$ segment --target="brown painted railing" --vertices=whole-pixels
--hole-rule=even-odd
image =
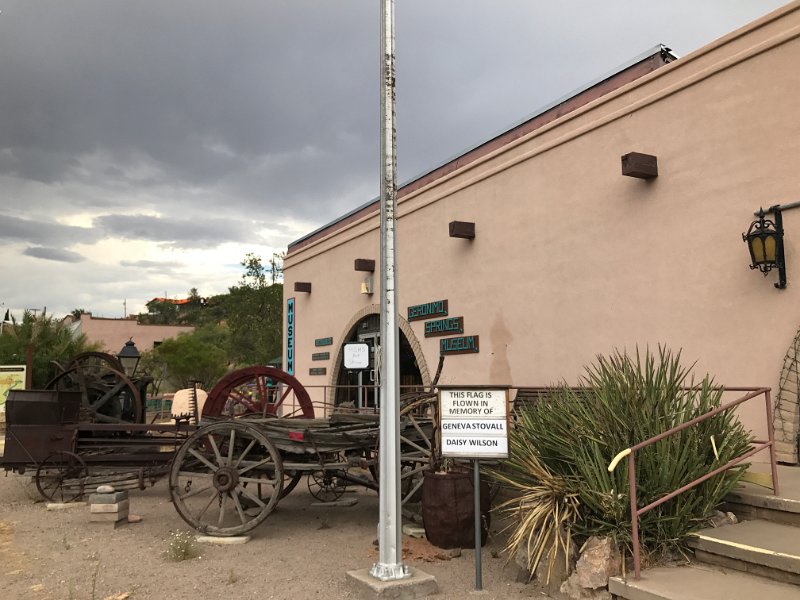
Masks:
[[[612,472],[620,461],[627,456],[629,468],[629,491],[631,511],[634,570],[634,578],[639,581],[641,568],[640,550],[638,526],[641,515],[722,472],[731,468],[764,449],[769,449],[773,492],[778,496],[779,490],[772,424],[772,406],[770,396],[771,388],[721,387],[722,392],[745,392],[745,395],[733,401],[721,405],[713,410],[622,451],[609,464],[608,471]],[[637,508],[637,500],[635,466],[635,452],[659,441],[673,434],[688,428],[761,395],[764,396],[766,409],[768,441],[753,440],[751,450],[720,467],[641,508]]]

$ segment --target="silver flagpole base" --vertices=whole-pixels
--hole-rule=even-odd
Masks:
[[[408,566],[401,563],[399,564],[394,564],[374,563],[370,571],[370,575],[382,581],[386,581],[403,579],[409,577],[411,574]]]

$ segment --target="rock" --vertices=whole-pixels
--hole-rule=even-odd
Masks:
[[[114,487],[110,485],[100,485],[99,487],[98,485],[96,492],[99,494],[111,494],[115,492],[116,491]]]
[[[456,558],[461,556],[462,552],[461,548],[455,548],[449,550],[448,553],[451,558]]]
[[[567,578],[570,569],[570,565],[574,562],[573,547],[570,553],[569,561],[565,560],[564,551],[560,548],[551,564],[547,551],[532,574],[528,571],[526,550],[520,549],[514,557],[518,570],[516,581],[527,583],[535,578],[547,593],[552,595],[558,592],[562,584]]]
[[[738,519],[734,513],[730,512],[725,512],[718,510],[714,510],[709,520],[709,524],[714,528],[738,523]]]
[[[580,585],[578,573],[573,573],[560,587],[559,591],[572,600],[612,600],[612,596],[607,589],[595,589],[585,588]]]
[[[516,553],[514,557],[514,562],[517,568],[516,581],[520,583],[529,583],[532,578],[532,574],[529,570],[527,564],[527,554],[521,547]]]
[[[143,517],[139,515],[131,514],[129,514],[127,519],[129,524],[130,523],[139,523],[143,521]]]
[[[416,538],[420,539],[425,538],[425,531],[424,527],[417,526],[412,524],[404,524],[402,527],[403,534]]]
[[[576,582],[582,588],[596,589],[608,586],[609,577],[621,574],[621,557],[618,549],[611,539],[606,537],[600,538],[593,536],[585,543],[575,568]]]

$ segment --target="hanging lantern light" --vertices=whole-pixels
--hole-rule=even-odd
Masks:
[[[765,212],[762,207],[758,213],[758,220],[752,222],[747,232],[742,234],[743,240],[747,243],[751,259],[750,269],[759,269],[765,276],[774,268],[778,268],[779,282],[774,285],[780,289],[786,288],[786,281],[785,262],[783,244],[783,230],[781,209],[773,206],[769,211],[775,214],[774,221],[765,218]]]

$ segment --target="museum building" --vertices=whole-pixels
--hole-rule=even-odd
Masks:
[[[575,384],[596,355],[661,345],[680,352],[699,380],[707,372],[722,386],[771,386],[780,461],[798,462],[797,350],[800,345],[800,206],[800,146],[800,2],[794,2],[678,60],[663,45],[398,189],[397,258],[401,385],[429,385],[444,355],[439,384],[534,387],[563,382]],[[374,357],[366,370],[344,368],[343,345],[352,341],[379,347],[380,264],[379,201],[374,200],[289,245],[284,265],[284,368],[304,383],[314,401],[375,406]],[[783,258],[766,276],[753,269],[744,233],[781,226]],[[766,431],[764,403],[745,406],[740,415],[757,436]],[[754,213],[764,207],[764,222]]]

